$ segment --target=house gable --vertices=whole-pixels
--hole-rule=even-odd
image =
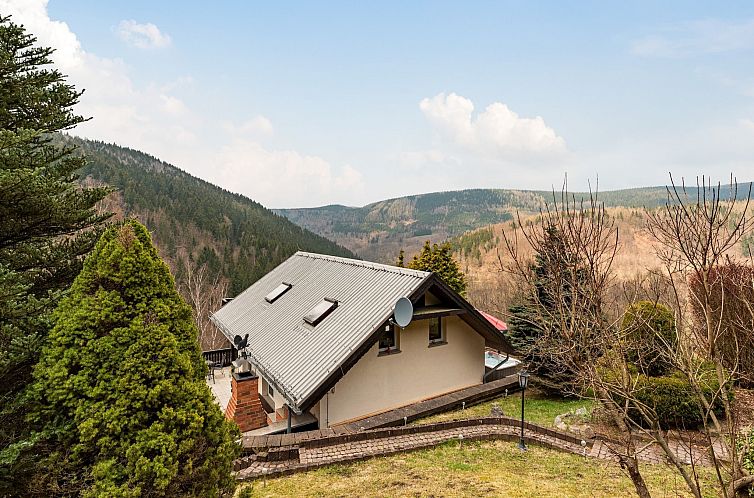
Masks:
[[[213,315],[211,319],[232,342],[235,335],[249,334],[248,357],[257,372],[275,387],[296,413],[310,409],[381,337],[385,324],[392,315],[394,303],[401,297],[408,297],[415,304],[416,320],[433,316],[456,315],[484,338],[486,343],[504,351],[512,351],[504,337],[464,299],[453,291],[438,277],[431,273],[343,258],[298,252],[266,275]],[[321,320],[304,321],[304,317],[327,298],[337,302]],[[270,294],[285,283],[288,290],[273,299]],[[423,296],[428,291],[439,303],[427,305]]]
[[[431,274],[424,282],[409,298],[414,305],[415,317],[422,314],[423,309],[436,309],[436,313],[432,314],[427,313],[419,320],[436,316],[445,316],[456,315],[485,339],[485,345],[510,354],[515,351],[505,337],[468,302],[454,291],[435,274]],[[302,405],[302,409],[307,410],[313,406],[378,342],[383,333],[384,322],[377,327],[372,332],[366,339],[314,392],[309,400]],[[430,299],[425,298],[426,293]]]

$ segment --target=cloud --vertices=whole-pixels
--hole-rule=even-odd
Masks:
[[[269,136],[273,134],[274,128],[270,120],[266,116],[258,115],[250,119],[239,124],[227,123],[223,126],[226,132],[230,133],[231,135],[238,136],[252,137]]]
[[[361,199],[365,190],[365,184],[360,172],[348,165],[336,169],[325,160],[317,156],[303,155],[293,150],[269,150],[253,140],[244,140],[239,138],[224,146],[214,161],[216,170],[215,178],[220,185],[233,185],[232,190],[243,192],[267,207],[309,207],[330,203],[335,196],[355,204]]]
[[[630,49],[633,54],[641,56],[667,58],[675,58],[718,53],[740,50],[748,50],[754,48],[754,20],[741,21],[737,22],[710,19],[685,22],[671,25],[660,28],[658,33],[648,35],[633,42]]]
[[[442,93],[430,98],[425,98],[418,104],[421,110],[434,128],[443,136],[462,148],[476,155],[490,159],[509,161],[520,161],[530,159],[552,158],[567,153],[566,142],[538,116],[533,118],[523,118],[500,102],[491,103],[484,111],[473,117],[474,105],[471,100],[453,93],[448,94]]]
[[[158,27],[152,23],[139,23],[133,20],[123,20],[117,25],[116,33],[121,40],[130,45],[143,49],[165,48],[171,45],[172,40],[170,36],[160,31]]]
[[[437,165],[447,162],[458,162],[458,158],[449,157],[443,152],[437,149],[426,149],[428,150],[407,151],[400,153],[397,157],[398,162],[405,167],[415,168],[423,167],[429,164]]]

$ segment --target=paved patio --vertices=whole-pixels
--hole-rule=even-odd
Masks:
[[[228,366],[221,369],[216,369],[214,380],[210,378],[206,380],[207,384],[210,388],[214,397],[215,401],[220,407],[223,412],[224,412],[230,400],[231,392],[231,367]]]

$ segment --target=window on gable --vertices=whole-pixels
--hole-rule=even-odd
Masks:
[[[387,322],[383,328],[383,332],[380,338],[378,348],[378,353],[383,354],[393,353],[394,352],[399,352],[398,332],[395,326]]]
[[[330,298],[325,298],[307,313],[303,318],[305,322],[315,327],[319,323],[337,308],[338,304],[338,301]]]
[[[435,344],[441,344],[446,342],[446,338],[444,325],[441,317],[437,317],[429,319],[429,341],[430,345]]]
[[[269,303],[273,303],[274,302],[289,290],[292,288],[292,284],[287,283],[283,282],[269,293],[265,296],[265,300]]]

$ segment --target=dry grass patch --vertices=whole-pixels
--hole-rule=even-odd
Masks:
[[[417,497],[462,496],[560,497],[629,496],[635,493],[632,483],[615,464],[533,446],[528,452],[519,452],[515,443],[502,441],[472,443],[451,442],[431,449],[372,459],[345,465],[335,465],[309,472],[290,476],[256,481],[243,485],[237,493],[237,498],[298,496],[303,497],[333,496],[338,497],[406,496]],[[654,496],[687,496],[683,481],[671,468],[663,465],[643,465],[642,469]],[[712,479],[711,472],[705,478]]]

